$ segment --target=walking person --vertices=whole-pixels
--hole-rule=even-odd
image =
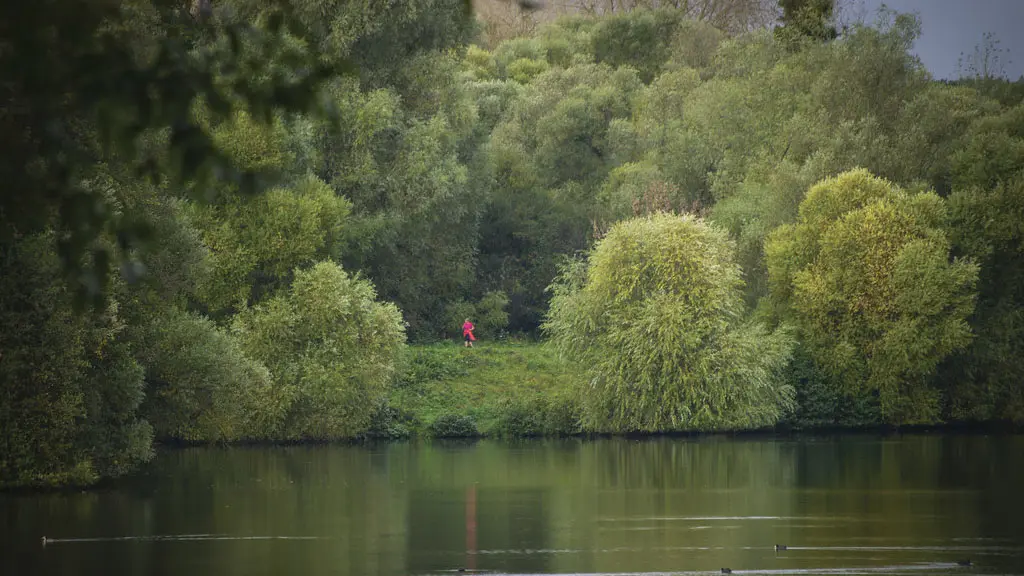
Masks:
[[[473,334],[474,326],[467,317],[464,322],[463,326],[464,346],[470,348],[474,347],[472,343],[475,339]]]

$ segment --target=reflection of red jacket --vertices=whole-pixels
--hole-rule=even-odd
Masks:
[[[474,329],[473,323],[467,322],[463,326],[463,337],[468,336],[471,341],[476,340],[472,332]]]

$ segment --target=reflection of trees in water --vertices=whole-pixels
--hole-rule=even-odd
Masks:
[[[572,525],[574,543],[589,550],[588,570],[602,572],[696,570],[716,570],[721,566],[757,568],[764,550],[743,550],[752,546],[769,546],[774,543],[774,522],[769,520],[738,520],[727,517],[787,516],[793,506],[784,488],[794,476],[795,462],[792,450],[784,443],[714,437],[623,440],[586,444],[581,447],[579,485],[572,496],[575,508],[564,513],[576,520]]]
[[[89,572],[116,574],[140,573],[177,575],[238,574],[401,574],[405,567],[402,540],[406,509],[403,490],[395,490],[388,479],[389,454],[356,447],[320,447],[202,449],[173,451],[161,455],[148,477],[135,484],[118,484],[116,491],[54,496],[56,505],[44,513],[29,514],[44,519],[39,528],[60,526],[61,533],[49,532],[49,536],[100,537],[198,534],[245,536],[316,536],[318,540],[222,540],[187,542],[109,542],[61,545],[60,554],[48,551],[64,568],[35,573],[76,573],[91,565]]]
[[[1024,476],[1024,436],[931,436],[880,439],[869,436],[791,440],[688,438],[541,441],[518,443],[401,444],[372,447],[316,447],[201,449],[164,452],[145,476],[95,492],[0,496],[0,539],[26,544],[11,547],[20,573],[73,573],[87,567],[106,574],[143,573],[178,575],[287,574],[392,575],[469,567],[512,572],[624,572],[732,568],[814,567],[956,560],[968,556],[988,570],[1020,573],[1024,538],[1018,534],[1024,514],[1021,481]],[[317,536],[326,540],[109,543],[57,545],[41,554],[38,537],[198,534]],[[776,543],[800,546],[1017,546],[1012,556],[966,551],[788,551],[780,561],[769,548]],[[475,544],[469,529],[476,518]]]
[[[544,490],[506,487],[485,487],[472,484],[468,487],[412,491],[409,496],[408,554],[410,568],[419,571],[449,570],[464,567],[486,570],[500,570],[519,573],[549,572],[550,553],[541,552],[550,548]],[[469,513],[475,508],[475,530]],[[475,550],[468,549],[475,544]]]
[[[1019,550],[1011,555],[991,554],[993,546],[1021,546],[1024,541],[1019,535],[1014,542],[1014,525],[1019,526],[1022,510],[1019,484],[1024,475],[1019,456],[1024,453],[1024,438],[947,435],[900,436],[883,439],[868,436],[822,439],[798,444],[799,476],[795,488],[798,515],[830,515],[835,521],[802,535],[813,545],[836,545],[878,547],[938,547],[938,550],[885,551],[872,554],[879,563],[921,561],[952,562],[964,557],[973,557],[975,561],[1010,572],[1022,570]],[[860,564],[871,560],[857,559]]]

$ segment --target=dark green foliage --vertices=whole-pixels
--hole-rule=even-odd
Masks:
[[[61,278],[61,270],[52,235],[35,235],[6,246],[0,256],[0,322],[4,328],[0,333],[0,485],[52,485],[93,482],[98,476],[118,476],[151,457],[149,425],[137,417],[136,410],[143,397],[142,369],[129,354],[122,335],[124,327],[113,303],[105,309],[76,314],[72,306],[72,295]]]
[[[546,305],[545,289],[557,271],[557,255],[585,248],[593,229],[594,199],[606,174],[615,166],[613,126],[630,115],[630,101],[642,85],[636,73],[628,68],[615,70],[605,65],[581,64],[564,70],[555,68],[538,76],[524,89],[520,107],[495,129],[490,146],[496,187],[503,192],[493,196],[484,213],[480,228],[478,275],[486,289],[502,291],[509,296],[509,325],[513,331],[536,330]]]
[[[582,408],[580,400],[576,395],[579,391],[567,386],[567,391],[551,395],[546,397],[545,408],[544,430],[546,434],[558,436],[569,436],[583,433],[582,416]]]
[[[362,436],[368,439],[383,440],[393,440],[409,438],[421,425],[412,413],[391,406],[382,401],[372,415],[369,426]]]
[[[802,39],[814,41],[825,41],[835,39],[838,34],[833,22],[836,0],[779,0],[779,4],[782,9],[782,26],[776,29],[777,35],[786,41],[794,43]]]
[[[137,359],[146,367],[146,400],[142,412],[152,425],[158,438],[194,442],[227,441],[261,437],[269,434],[262,424],[280,420],[284,415],[275,412],[269,373],[263,365],[245,356],[236,340],[209,320],[193,313],[172,309],[131,331]]]
[[[504,335],[509,322],[509,316],[506,310],[509,304],[509,298],[502,292],[488,292],[477,304],[461,301],[451,303],[447,308],[448,328],[447,333],[458,338],[462,338],[462,325],[467,318],[475,325],[474,335],[479,338],[494,339]]]
[[[838,389],[827,376],[816,366],[812,357],[803,344],[796,346],[793,359],[788,370],[787,379],[796,388],[796,409],[784,419],[787,424],[796,428],[809,429],[824,427],[854,427],[875,425],[882,420],[877,394]]]
[[[456,71],[451,59],[436,55],[419,59],[409,74],[415,78],[414,87],[424,95],[422,103],[388,88],[365,93],[346,85],[340,85],[333,94],[348,120],[320,135],[327,160],[319,171],[324,180],[353,203],[340,258],[347,268],[362,270],[374,283],[382,297],[399,304],[414,339],[433,338],[446,333],[444,306],[469,296],[473,277],[473,254],[482,203],[470,178],[470,169],[460,156],[462,145],[469,136],[475,111],[453,78]]]
[[[475,421],[471,416],[452,413],[445,413],[438,416],[434,421],[430,423],[428,430],[431,436],[437,438],[472,438],[480,435]]]
[[[151,437],[189,442],[407,437],[415,434],[512,436],[765,427],[781,420],[798,427],[968,420],[1024,420],[1024,171],[1024,114],[1020,85],[983,74],[953,84],[934,82],[910,50],[921,28],[915,17],[883,11],[876,25],[834,30],[834,4],[827,0],[784,0],[781,28],[743,31],[775,19],[759,0],[715,3],[707,14],[688,7],[563,18],[487,51],[472,45],[476,28],[467,0],[362,1],[322,0],[138,0],[92,3],[53,0],[0,7],[0,69],[6,82],[0,118],[1,175],[8,190],[0,202],[0,479],[2,485],[84,482],[128,472],[149,456]],[[478,327],[475,349],[448,341],[406,349],[403,341],[459,337],[465,317]],[[888,180],[885,186],[861,172],[856,186],[835,186],[834,177],[859,167]],[[546,314],[559,349],[515,339],[536,336]],[[75,311],[74,295],[106,296],[105,304]]]
[[[497,405],[498,415],[493,431],[496,436],[505,437],[529,437],[540,436],[545,433],[545,412],[542,401],[528,401],[518,398],[507,398]]]
[[[213,119],[227,118],[233,107],[242,106],[266,123],[273,108],[306,109],[314,103],[316,85],[334,70],[279,42],[285,30],[302,34],[289,10],[276,10],[263,27],[248,22],[224,23],[215,17],[195,19],[187,3],[164,0],[122,2],[78,2],[58,0],[46,2],[6,3],[0,12],[2,28],[0,66],[6,85],[0,131],[0,153],[5,159],[0,175],[10,191],[0,202],[0,243],[55,226],[63,262],[80,294],[101,302],[109,281],[107,263],[120,254],[97,240],[105,230],[115,232],[122,252],[141,243],[148,231],[130,218],[119,218],[106,196],[82,182],[82,175],[99,159],[116,156],[141,174],[193,190],[195,198],[203,198],[209,181],[232,180],[245,190],[256,190],[256,173],[238,168],[217,147],[194,113],[196,104],[204,103]]]
[[[116,477],[132,471],[140,464],[149,460],[152,453],[151,443],[154,433],[149,423],[139,418],[137,412],[142,413],[140,405],[145,395],[140,385],[143,375],[143,367],[136,361],[123,338],[118,338],[105,345],[92,361],[87,380],[81,384],[84,414],[80,421],[76,441],[82,451],[89,454],[92,469],[97,477]]]
[[[509,318],[506,310],[509,304],[509,298],[502,292],[489,292],[476,304],[474,316],[481,335],[490,338],[495,338],[501,335],[507,327]]]
[[[5,428],[20,447],[3,452],[3,484],[83,482],[128,471],[149,454],[150,428],[134,416],[141,401],[160,438],[191,441],[352,436],[359,433],[390,380],[404,335],[395,307],[373,304],[373,288],[362,279],[322,278],[301,295],[303,268],[345,256],[341,247],[361,233],[355,225],[344,238],[342,225],[355,203],[309,172],[347,160],[323,143],[354,110],[317,109],[322,79],[351,93],[376,86],[402,100],[407,178],[392,185],[399,195],[433,177],[432,194],[444,197],[453,178],[465,180],[456,139],[471,132],[473,113],[453,81],[457,61],[440,52],[466,42],[473,27],[467,1],[438,0],[360,7],[338,2],[324,23],[320,3],[231,0],[213,3],[213,12],[197,12],[202,3],[141,1],[92,6],[59,1],[4,7],[0,65],[10,83],[4,105],[2,151],[16,166],[2,173],[13,191],[0,204],[5,310],[38,317],[10,324],[24,330],[6,329],[2,360]],[[409,258],[427,268],[427,255],[454,244],[452,260],[471,279],[472,213],[456,202],[432,211],[437,238]],[[20,253],[37,251],[31,233],[43,230],[60,245],[66,271],[82,294],[109,298],[110,307],[74,313],[60,283],[54,253],[42,248],[41,271],[32,269]],[[278,311],[298,342],[256,346],[249,327],[274,325],[250,309],[243,320],[232,316],[261,301]],[[469,296],[465,281],[450,282],[451,269],[430,268],[436,286],[450,284],[451,298]],[[469,230],[460,243],[446,243],[448,214],[465,214]],[[422,210],[406,200],[410,228],[396,236],[404,241],[421,238]],[[133,284],[111,283],[112,261]],[[258,197],[239,197],[272,180],[275,187]],[[356,64],[361,85],[340,81]],[[18,298],[41,303],[35,309],[17,304]],[[439,102],[434,89],[444,87],[451,93]],[[439,134],[452,140],[435,153]],[[301,328],[321,327],[318,334],[304,334]],[[411,298],[412,313],[425,314]],[[445,164],[432,175],[436,157]],[[444,310],[431,300],[426,310]]]
[[[979,121],[971,131],[967,146],[957,155],[954,167],[954,181],[958,187],[950,198],[953,244],[960,253],[973,258],[980,264],[978,302],[971,324],[976,336],[970,347],[944,364],[940,380],[947,391],[946,408],[949,417],[958,420],[995,420],[1024,421],[1024,264],[1024,174],[1021,170],[1024,158],[1024,106],[1019,105],[1000,116]]]
[[[590,36],[596,62],[608,64],[615,67],[628,65],[636,69],[646,84],[656,77],[667,59],[669,48],[682,16],[681,11],[667,10],[657,11],[613,15],[598,22]]]

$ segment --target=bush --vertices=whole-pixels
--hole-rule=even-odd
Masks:
[[[366,280],[350,277],[335,263],[323,262],[308,270],[297,270],[291,290],[237,316],[235,330],[246,353],[269,368],[273,377],[275,396],[286,403],[282,437],[318,440],[352,438],[364,433],[370,425],[372,412],[383,399],[388,385],[394,377],[405,338],[401,314],[394,305],[377,302],[373,286]]]
[[[431,436],[438,438],[472,438],[480,435],[476,425],[475,419],[470,416],[451,413],[447,413],[438,416],[430,425],[428,430]]]
[[[577,399],[567,393],[558,393],[548,399],[544,421],[544,430],[547,435],[562,436],[568,436],[577,435],[583,433],[581,406]]]
[[[459,339],[462,339],[462,326],[466,318],[468,318],[474,321],[477,315],[476,307],[473,303],[463,300],[459,300],[446,305],[446,326],[445,333]]]
[[[415,417],[412,413],[391,406],[386,402],[381,402],[373,413],[371,417],[369,426],[363,436],[369,439],[405,439],[411,437],[418,424]]]
[[[771,334],[756,324],[743,324],[742,281],[726,234],[695,217],[660,214],[616,224],[591,252],[589,263],[577,262],[568,265],[552,289],[554,294],[545,328],[561,351],[588,369],[593,382],[585,394],[585,428],[620,432],[750,428],[773,425],[791,402],[792,388],[782,382],[781,375],[788,359],[792,341],[784,329]]]
[[[496,436],[505,437],[569,436],[582,433],[580,406],[569,393],[558,392],[552,395],[537,394],[520,397],[507,397],[500,400],[495,407],[496,415],[491,433]]]
[[[240,439],[271,438],[279,429],[284,417],[282,406],[287,400],[276,397],[268,370],[261,364],[246,356],[235,339],[206,318],[171,307],[143,325],[130,331],[136,356],[145,367],[148,392],[142,411],[153,425],[158,438],[191,442],[231,441]]]
[[[813,359],[804,345],[798,344],[794,351],[794,358],[789,367],[787,380],[793,383],[796,389],[796,406],[793,412],[785,418],[787,424],[793,428],[804,429],[823,427],[857,427],[874,425],[881,421],[881,414],[877,395],[841,390],[830,383],[829,378],[815,366]]]
[[[507,295],[503,292],[494,291],[486,293],[476,306],[476,320],[477,332],[485,338],[492,339],[499,337],[508,326],[509,318],[506,309],[509,303]]]
[[[497,415],[492,434],[501,437],[531,437],[540,436],[545,433],[545,423],[546,407],[543,401],[538,399],[505,398],[496,405]]]

